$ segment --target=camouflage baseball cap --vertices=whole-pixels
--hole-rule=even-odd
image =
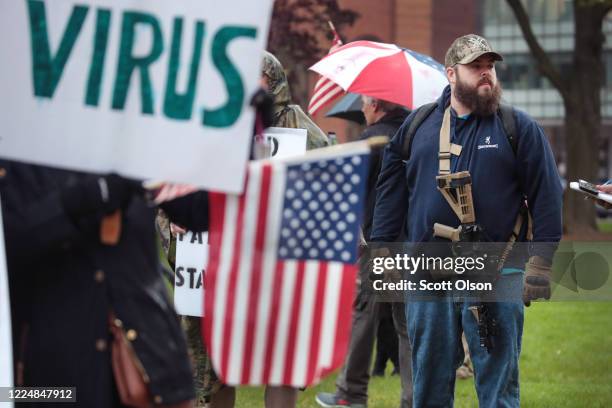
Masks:
[[[493,51],[488,41],[483,37],[473,34],[469,34],[456,38],[448,50],[445,57],[445,67],[450,67],[459,64],[468,64],[484,54],[489,54],[493,56],[494,60],[499,61],[503,60],[503,58],[500,54]]]

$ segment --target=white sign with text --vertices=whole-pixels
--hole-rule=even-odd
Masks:
[[[305,129],[286,128],[276,127],[271,127],[264,130],[264,135],[271,146],[271,156],[276,159],[302,155],[306,152],[307,140],[307,130]]]
[[[208,261],[208,233],[204,232],[196,233],[188,231],[184,234],[178,234],[176,242],[175,281],[174,294],[174,302],[177,313],[181,315],[196,316],[203,317],[203,312],[204,290],[203,285],[204,281],[205,267]]]
[[[0,57],[4,62],[0,67],[0,156],[10,159],[91,172],[117,172],[129,177],[187,183],[212,190],[238,192],[242,190],[255,113],[249,105],[250,97],[258,87],[262,51],[267,40],[272,1],[231,0],[220,2],[209,0],[168,1],[164,0],[2,0],[0,4]]]

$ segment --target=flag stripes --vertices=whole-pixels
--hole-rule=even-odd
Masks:
[[[317,81],[313,90],[313,94],[308,105],[308,113],[313,116],[324,107],[331,103],[344,93],[344,90],[338,85],[329,79],[321,75]],[[332,41],[332,45],[328,53],[329,54],[333,53],[336,50],[343,45],[341,39],[331,24],[331,26],[334,37]]]
[[[307,386],[339,366],[344,356],[335,354],[346,351],[346,344],[338,346],[339,341],[348,342],[352,302],[356,276],[356,266],[334,261],[279,259],[276,252],[264,248],[278,248],[283,200],[287,175],[285,166],[275,166],[269,162],[255,162],[250,165],[245,191],[241,196],[210,193],[211,208],[210,259],[206,274],[205,319],[203,330],[211,360],[221,379],[228,384]]]

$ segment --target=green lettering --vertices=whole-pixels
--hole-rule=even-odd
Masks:
[[[87,85],[85,105],[98,106],[103,73],[111,19],[111,10],[98,9],[96,17],[96,28],[94,40],[94,47]]]
[[[82,28],[88,10],[88,6],[75,6],[72,11],[66,28],[63,34],[55,58],[51,54],[47,28],[47,22],[44,1],[28,0],[28,7],[31,39],[32,67],[34,90],[34,96],[52,98],[63,72],[64,68]]]
[[[256,28],[246,27],[227,26],[220,29],[215,35],[212,46],[212,59],[214,65],[220,73],[224,80],[228,96],[226,104],[218,109],[210,110],[204,109],[202,114],[203,118],[202,122],[204,126],[217,127],[229,127],[239,118],[242,108],[244,97],[244,85],[239,73],[227,54],[227,49],[230,42],[239,37],[243,37],[256,38]]]
[[[140,70],[142,109],[143,114],[154,114],[153,90],[149,73],[149,65],[159,58],[163,50],[163,38],[158,20],[153,15],[137,12],[125,12],[123,16],[118,65],[113,94],[112,109],[120,110],[124,108],[131,79],[133,73],[136,69]],[[134,57],[132,54],[134,42],[136,34],[136,28],[138,24],[143,25],[147,25],[151,28],[153,37],[151,50],[149,54],[143,57]]]
[[[183,19],[181,18],[174,18],[173,31],[171,50],[168,68],[168,79],[166,85],[164,104],[163,110],[165,115],[170,118],[181,120],[187,120],[191,118],[196,88],[198,71],[199,71],[203,38],[205,33],[205,26],[203,22],[196,22],[195,40],[193,48],[191,62],[189,68],[189,75],[186,92],[182,95],[176,92],[176,86],[179,69]]]

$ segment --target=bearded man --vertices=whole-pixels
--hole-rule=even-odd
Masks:
[[[418,300],[414,294],[406,294],[406,318],[412,350],[413,407],[451,407],[453,402],[455,371],[464,359],[460,333],[465,332],[474,365],[476,388],[480,407],[519,407],[519,358],[523,328],[524,306],[534,299],[550,297],[550,270],[551,260],[562,232],[562,191],[555,161],[548,142],[540,126],[524,112],[500,104],[501,89],[496,76],[495,63],[503,59],[484,38],[470,33],[456,39],[446,53],[445,67],[449,85],[435,104],[413,112],[386,147],[378,184],[371,239],[384,248],[384,243],[399,242],[418,243],[421,249],[425,242],[449,242],[434,231],[434,223],[483,231],[478,240],[507,244],[510,240],[527,241],[532,229],[533,237],[528,245],[516,245],[507,260],[497,262],[492,272],[496,293],[507,293],[503,300],[487,303],[454,289],[439,291],[437,300]],[[468,224],[442,190],[457,186],[438,183],[459,172],[470,172],[460,182],[471,185],[473,223]],[[486,305],[486,322],[495,324],[484,327],[474,309]],[[533,223],[519,223],[529,212]]]

